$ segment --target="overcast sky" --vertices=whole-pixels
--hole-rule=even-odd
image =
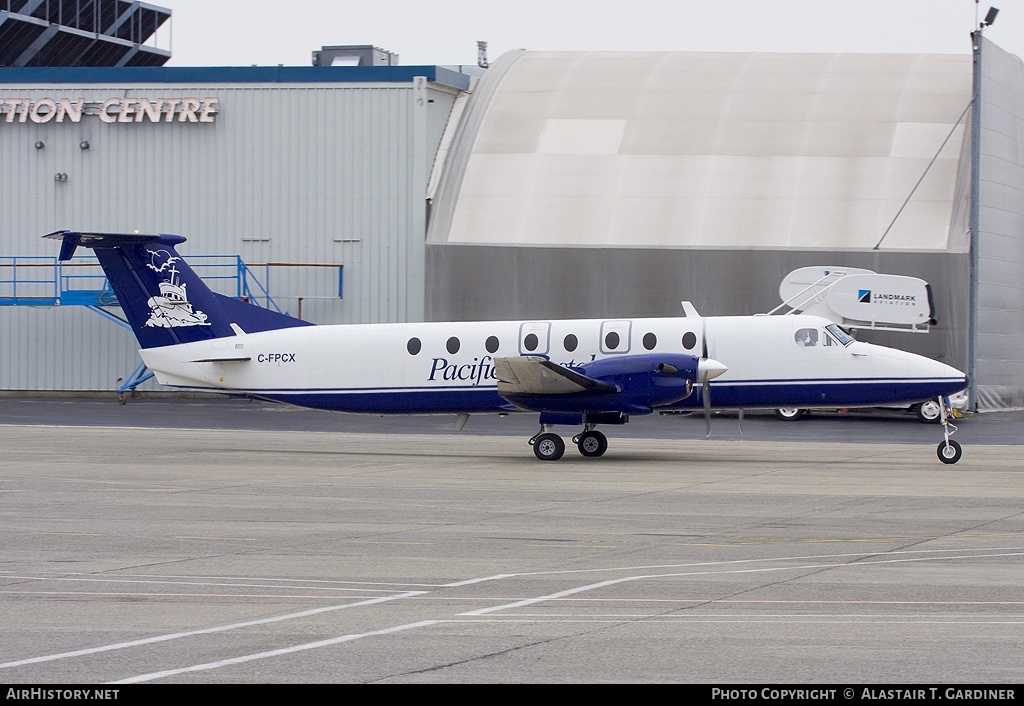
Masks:
[[[151,0],[173,11],[171,27],[160,30],[157,44],[174,52],[168,66],[310,65],[311,52],[325,45],[370,44],[398,53],[402,64],[476,64],[476,40],[487,40],[492,63],[502,52],[519,48],[538,50],[843,52],[894,53],[912,52],[968,54],[977,7],[983,19],[991,4],[985,0],[885,0],[388,0],[384,2],[341,0],[301,0],[290,2],[259,0]],[[985,36],[1015,55],[1024,55],[1024,0],[994,0],[1001,13]]]

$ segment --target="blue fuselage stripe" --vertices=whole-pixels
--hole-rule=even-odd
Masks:
[[[711,387],[712,406],[718,408],[865,406],[898,402],[914,402],[958,392],[964,385],[964,378],[927,379],[757,380],[713,383]],[[508,402],[500,396],[495,387],[452,386],[443,388],[288,389],[257,389],[224,391],[236,394],[245,394],[304,407],[356,413],[399,414],[462,412],[475,413],[508,411]],[[700,409],[703,405],[700,387],[695,387],[692,395],[670,406],[685,409]]]

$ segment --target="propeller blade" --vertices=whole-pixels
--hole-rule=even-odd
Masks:
[[[708,344],[706,328],[706,319],[702,317],[702,356],[698,363],[697,374],[697,381],[702,382],[702,400],[704,412],[706,432],[706,438],[711,439],[711,415],[710,380],[727,372],[728,367],[722,363],[709,357]]]
[[[708,357],[708,352],[706,332],[706,319],[702,316],[702,358],[707,359]]]
[[[711,439],[711,416],[710,393],[710,379],[706,378],[703,382],[702,395],[706,432],[706,439]]]
[[[711,416],[710,393],[710,382],[711,376],[707,374],[707,370],[701,370],[709,359],[708,352],[706,329],[706,318],[702,318],[702,357],[698,364],[698,375],[702,382],[702,400],[705,420],[706,440],[711,439]]]

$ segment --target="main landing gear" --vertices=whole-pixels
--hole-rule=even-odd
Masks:
[[[944,441],[939,444],[937,448],[937,455],[940,461],[945,464],[954,464],[958,462],[962,455],[962,448],[958,443],[950,438],[953,433],[957,432],[957,427],[949,422],[950,415],[948,405],[948,398],[944,397],[939,397],[940,409],[940,423],[942,424],[944,433]]]
[[[533,437],[529,441],[537,458],[546,461],[554,461],[561,458],[565,450],[565,443],[560,436],[550,431],[553,425],[547,424],[542,426],[541,430]],[[592,458],[602,456],[608,448],[608,442],[606,436],[595,429],[593,424],[586,424],[583,432],[573,437],[572,441],[576,444],[579,451],[583,456]]]

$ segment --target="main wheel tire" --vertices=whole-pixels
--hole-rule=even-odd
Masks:
[[[603,433],[595,430],[591,430],[580,435],[577,444],[580,453],[586,457],[600,457],[606,452],[608,444],[607,439]]]
[[[914,412],[918,420],[923,423],[939,423],[941,420],[941,405],[937,399],[933,399],[914,405]]]
[[[533,445],[533,449],[536,456],[539,460],[546,461],[555,461],[561,458],[564,453],[565,447],[564,442],[561,437],[556,434],[550,433],[544,433],[536,438]]]
[[[946,464],[954,464],[958,462],[962,455],[962,447],[955,441],[949,440],[947,445],[946,441],[940,442],[937,448],[937,455],[940,461]]]
[[[807,410],[799,408],[777,408],[774,413],[778,419],[785,421],[795,421],[804,416]]]

